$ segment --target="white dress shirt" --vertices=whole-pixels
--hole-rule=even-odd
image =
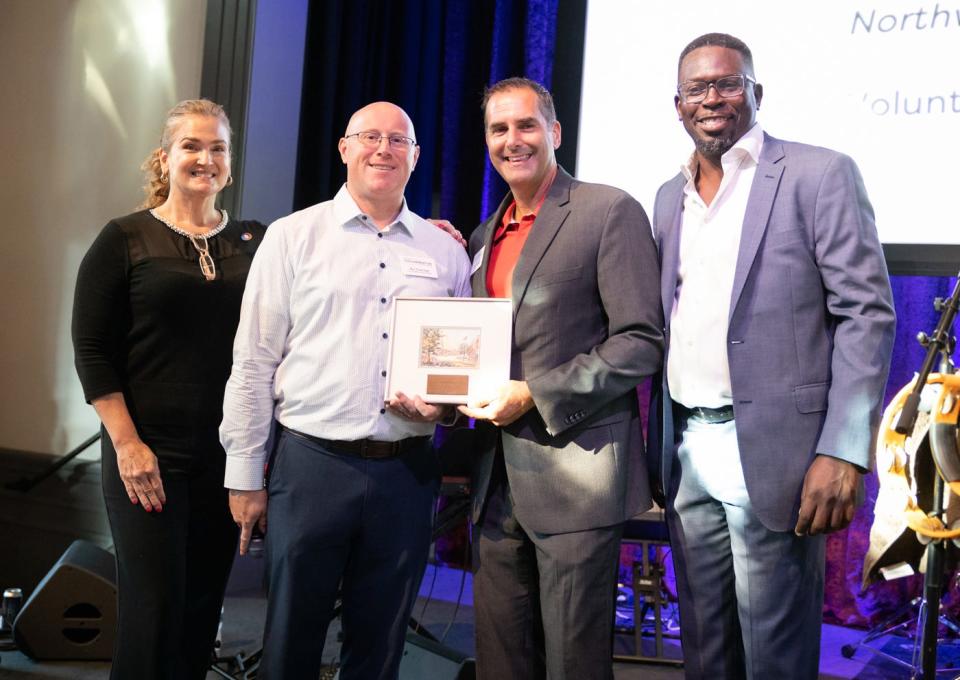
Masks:
[[[695,184],[697,169],[694,155],[681,169],[688,181],[685,186],[680,241],[677,287],[671,316],[667,377],[672,399],[689,407],[717,407],[733,404],[727,350],[728,324],[734,278],[744,217],[763,142],[763,131],[756,123],[721,159],[723,177],[716,195],[708,207],[698,193]]]
[[[469,260],[463,247],[442,231],[408,210],[405,201],[395,221],[382,232],[358,207],[344,185],[332,201],[323,202],[278,220],[270,226],[250,268],[234,347],[232,372],[226,387],[220,438],[227,454],[225,487],[243,490],[262,489],[267,440],[274,419],[286,427],[330,440],[372,439],[390,441],[433,433],[434,424],[410,422],[383,409],[393,299],[397,296],[470,296]]]

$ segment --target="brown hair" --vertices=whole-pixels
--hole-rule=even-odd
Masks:
[[[145,198],[140,209],[154,208],[164,203],[169,194],[169,179],[162,171],[160,160],[161,151],[168,153],[175,133],[184,118],[191,115],[199,115],[217,117],[226,127],[229,143],[232,132],[229,120],[223,108],[218,104],[206,99],[183,100],[170,110],[166,117],[161,135],[160,146],[150,153],[141,166],[145,177],[145,183],[143,187]]]
[[[486,89],[483,94],[481,105],[485,120],[487,104],[492,96],[508,90],[521,89],[529,89],[536,94],[540,111],[548,125],[552,125],[557,119],[552,95],[543,85],[531,79],[523,77],[512,77],[499,81]]]

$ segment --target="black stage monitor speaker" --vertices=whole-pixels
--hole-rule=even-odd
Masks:
[[[31,658],[46,660],[109,660],[112,656],[117,617],[116,572],[114,557],[110,553],[87,541],[75,540],[38,585],[22,608],[14,623],[14,637],[18,648]]]
[[[475,680],[475,660],[459,652],[408,630],[399,669],[398,680]],[[340,680],[339,670],[333,680]]]
[[[475,680],[475,661],[464,654],[408,630],[399,669],[399,680]]]

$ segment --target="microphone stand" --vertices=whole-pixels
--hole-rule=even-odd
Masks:
[[[905,401],[895,429],[900,434],[911,434],[916,421],[922,391],[939,354],[941,373],[953,373],[953,364],[951,359],[957,340],[952,334],[954,321],[960,307],[960,273],[951,295],[947,300],[935,298],[934,309],[942,314],[932,337],[921,331],[916,338],[928,350],[912,390]],[[912,676],[914,680],[934,680],[937,672],[937,649],[940,603],[943,582],[946,547],[942,539],[932,539],[926,548],[926,571],[924,581],[924,599],[921,605],[918,625],[921,629],[920,658],[920,674]],[[932,509],[930,515],[942,520],[945,487],[943,477],[938,472],[935,477]]]
[[[98,432],[91,436],[71,451],[61,457],[39,473],[31,477],[23,477],[16,481],[10,482],[5,485],[7,489],[23,492],[25,493],[30,491],[41,482],[50,477],[76,457],[95,442],[100,439],[102,433]]]
[[[941,312],[941,318],[932,337],[921,331],[917,336],[918,342],[928,350],[911,393],[907,396],[895,429],[899,434],[909,435],[912,431],[916,421],[921,394],[938,354],[941,355],[941,367],[945,362],[950,365],[950,360],[955,344],[955,338],[951,335],[954,321],[960,306],[960,272],[951,297],[946,300],[937,297],[934,302],[935,310]]]

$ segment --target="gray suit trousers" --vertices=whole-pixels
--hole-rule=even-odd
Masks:
[[[516,517],[501,455],[498,451],[490,492],[474,544],[474,591],[476,634],[477,674],[478,680],[612,680],[612,636],[622,524],[583,531],[548,535],[526,530]]]

